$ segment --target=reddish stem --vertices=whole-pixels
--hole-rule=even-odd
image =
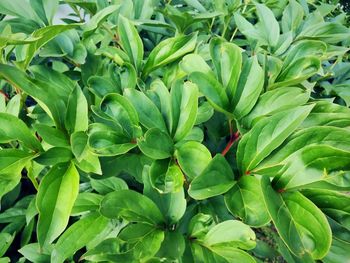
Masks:
[[[4,91],[0,90],[0,94],[2,94],[5,98],[5,100],[9,100],[9,97],[8,96]]]
[[[222,152],[222,155],[225,156],[232,146],[239,138],[239,132],[237,131],[236,133],[232,133],[231,131],[231,134],[230,139],[225,148]]]

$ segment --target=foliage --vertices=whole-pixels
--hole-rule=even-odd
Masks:
[[[250,1],[228,0],[202,1],[120,0],[1,0],[0,5],[0,189],[0,262],[113,262],[312,262],[339,263],[348,262],[350,247],[350,65],[349,58],[350,32],[347,15],[335,1],[275,0]],[[63,5],[69,6],[72,11],[59,25],[53,23],[56,12]]]

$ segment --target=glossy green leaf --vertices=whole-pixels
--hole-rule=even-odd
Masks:
[[[280,236],[289,249],[297,256],[301,256],[307,252],[311,253],[312,257],[315,259],[321,259],[326,255],[331,245],[331,230],[324,214],[309,200],[300,193],[298,192],[294,192],[279,194],[271,187],[268,176],[263,178],[261,186],[263,193],[265,203],[274,224]]]
[[[282,20],[282,29],[284,33],[291,31],[295,34],[296,34],[297,30],[302,22],[304,14],[304,11],[302,7],[298,2],[294,0],[290,0],[289,3],[283,13]]]
[[[142,92],[131,89],[126,89],[124,92],[124,96],[130,101],[136,110],[138,114],[140,122],[148,129],[153,128],[157,128],[165,132],[167,131],[166,125],[162,116],[155,104],[144,94]]]
[[[130,59],[133,63],[136,69],[139,70],[141,67],[141,63],[143,58],[143,54],[144,50],[142,41],[138,33],[138,32],[130,20],[120,15],[119,17],[118,26],[118,32],[121,44],[123,48],[128,55]]]
[[[1,13],[12,16],[16,16],[29,19],[36,21],[40,20],[39,18],[33,10],[30,5],[27,1],[24,2],[20,0],[10,1],[12,0],[3,0],[5,1],[1,1],[0,7],[1,11]]]
[[[307,116],[314,105],[309,105],[307,106],[301,106],[293,109],[278,113],[257,123],[250,132],[244,135],[239,143],[237,155],[237,159],[242,171],[245,172],[254,169],[257,165],[283,142],[302,122]]]
[[[190,131],[192,129],[196,119],[198,107],[198,90],[197,86],[189,82],[186,82],[182,85],[177,85],[173,86],[171,93],[172,110],[174,130],[176,126],[176,129],[174,135],[174,141],[176,142],[182,140]]]
[[[309,99],[309,92],[300,88],[294,87],[282,87],[277,89],[269,91],[261,95],[257,103],[251,112],[247,116],[242,119],[242,123],[245,128],[250,128],[261,119],[269,116],[280,111],[286,110],[291,108],[305,104]],[[293,97],[293,100],[289,99]]]
[[[151,185],[155,188],[161,193],[173,193],[178,192],[182,189],[184,180],[184,176],[179,166],[166,159],[167,160],[162,160],[154,161],[151,166],[150,172],[150,179]]]
[[[272,11],[266,6],[262,4],[256,4],[256,10],[259,21],[260,22],[259,29],[262,33],[261,33],[267,41],[267,42],[271,48],[272,46],[272,48],[276,46],[278,42],[280,32],[280,28],[278,23]]]
[[[161,213],[156,205],[148,198],[134,191],[128,190],[121,190],[113,192],[106,195],[102,201],[100,211],[105,217],[112,218],[116,218],[120,217],[131,222],[142,222],[150,224],[155,225],[162,223],[164,219]]]
[[[138,146],[143,153],[149,157],[155,159],[164,159],[172,156],[174,149],[173,141],[167,133],[163,132],[157,128],[151,128],[145,133],[144,137],[137,140]]]
[[[179,192],[161,193],[153,187],[151,180],[150,166],[144,166],[142,173],[142,181],[144,184],[143,194],[148,197],[157,204],[157,205],[165,218],[166,222],[171,223],[175,223],[179,221],[183,216],[185,212],[187,203],[185,197],[184,189],[182,187]]]
[[[346,228],[350,230],[350,196],[344,193],[339,193],[339,192],[322,189],[307,189],[302,191],[302,194],[312,201],[319,208],[328,216],[332,218]]]
[[[192,72],[189,77],[191,81],[197,85],[199,90],[207,99],[215,109],[221,112],[228,113],[229,109],[229,98],[226,93],[224,88],[220,82],[218,82],[214,76],[206,74],[202,72]]]
[[[211,228],[208,232],[204,237],[202,242],[207,246],[214,247],[224,247],[224,246],[240,248],[245,249],[251,249],[255,247],[255,234],[253,230],[248,226],[237,220],[228,220],[218,224]]]
[[[190,35],[180,36],[176,37],[167,39],[163,41],[153,49],[149,56],[143,69],[142,76],[144,77],[148,76],[149,73],[158,68],[166,65],[180,58],[186,54],[192,51],[195,47],[198,34],[194,33]]]
[[[234,108],[233,115],[234,113],[235,118],[239,119],[243,117],[249,113],[254,106],[259,97],[263,87],[264,83],[264,74],[262,69],[259,64],[256,55],[250,59],[243,64],[242,72],[239,79],[238,86],[236,93],[232,100]]]
[[[26,68],[29,64],[35,55],[38,50],[44,45],[55,37],[59,34],[68,30],[73,29],[81,25],[82,24],[71,24],[67,25],[53,25],[41,28],[33,32],[32,36],[34,37],[38,37],[40,38],[36,41],[28,45],[25,49],[25,53],[26,55],[24,60],[19,63],[20,64],[22,68]]]
[[[97,213],[93,213],[78,221],[69,227],[59,239],[55,245],[51,255],[51,262],[59,263],[63,263],[67,258],[73,255],[76,251],[85,246],[90,242],[95,239],[102,235],[105,235],[106,228],[110,228],[111,223],[108,219],[102,216]]]
[[[242,61],[241,49],[239,47],[232,43],[227,42],[222,39],[218,38],[213,38],[210,43],[210,53],[214,66],[215,64],[216,74],[218,78],[223,85],[230,100],[234,95],[236,90],[239,77],[241,71]]]
[[[341,150],[327,145],[312,145],[305,147],[291,156],[286,162],[286,164],[280,172],[277,175],[274,182],[279,189],[290,189],[299,187],[310,186],[314,184],[325,182],[335,186],[342,187],[349,188],[349,184],[347,176],[344,176],[344,171],[349,169],[348,163],[349,165],[350,152]],[[308,174],[307,178],[303,174]]]
[[[111,5],[103,9],[98,12],[82,27],[84,32],[83,34],[85,38],[91,35],[99,26],[101,24],[113,13],[117,11],[120,7],[119,5]]]
[[[35,74],[35,80],[17,68],[7,65],[0,64],[0,76],[4,77],[8,82],[22,90],[29,95],[34,98],[43,109],[55,122],[57,127],[59,128],[63,127],[66,110],[65,106],[68,100],[68,96],[74,88],[74,83],[71,79],[64,75],[49,69],[42,66],[37,66],[30,68]]]
[[[113,156],[123,154],[127,152],[138,145],[121,131],[100,123],[95,123],[90,125],[88,135],[89,133],[88,143],[93,153],[103,156]]]
[[[20,182],[21,178],[21,172],[24,167],[29,163],[29,161],[35,157],[32,153],[28,153],[21,150],[15,149],[2,149],[0,152],[0,198],[4,195],[10,191]]]
[[[74,202],[78,194],[79,186],[79,175],[76,169],[72,163],[62,165],[54,166],[44,177],[40,184],[36,201],[37,206],[39,213],[39,218],[37,232],[38,240],[42,248],[52,242],[63,232],[67,225]]]
[[[69,146],[69,141],[63,131],[60,130],[56,128],[43,124],[36,124],[35,123],[34,128],[38,133],[43,140],[49,144],[53,146],[60,147],[65,147]]]
[[[189,74],[196,71],[208,74],[213,74],[213,72],[209,66],[203,58],[198,54],[189,54],[185,56],[184,56],[179,65],[180,65],[180,67],[185,73]]]
[[[71,150],[75,158],[74,162],[77,166],[77,167],[85,172],[90,173],[90,172],[98,174],[102,174],[100,162],[99,157],[94,154],[93,154],[91,150],[88,146],[88,136],[85,132],[79,131],[81,132],[76,132],[72,134],[71,135],[71,140],[70,138],[71,146]]]
[[[2,257],[6,252],[10,246],[14,239],[15,235],[12,235],[8,233],[0,233],[0,257]]]
[[[230,212],[234,215],[242,219],[243,222],[251,226],[258,227],[265,225],[270,221],[270,216],[267,211],[263,198],[260,184],[260,180],[253,176],[242,176],[238,181],[232,188],[229,192],[225,194],[225,203]]]
[[[45,22],[45,24],[52,24],[52,19],[53,21],[54,16],[57,11],[59,5],[59,1],[57,0],[30,0],[30,4],[33,9],[43,22]]]
[[[101,179],[91,179],[91,186],[94,190],[103,195],[105,195],[111,192],[116,191],[128,189],[128,186],[125,181],[119,178],[115,177],[107,177],[109,178]]]
[[[50,261],[50,254],[52,249],[51,247],[47,249],[45,247],[40,253],[40,247],[39,243],[30,243],[32,244],[28,244],[20,249],[19,252],[27,259],[32,262],[44,263]]]
[[[69,98],[67,106],[67,110],[65,122],[65,126],[67,130],[71,133],[79,131],[86,131],[88,127],[88,106],[87,101],[81,89],[77,86],[75,88],[70,95]]]
[[[73,155],[70,149],[65,148],[61,147],[54,147],[49,149],[33,160],[42,165],[55,165],[61,163],[69,162],[73,157]]]
[[[226,192],[236,184],[232,170],[228,163],[225,159],[221,154],[217,154],[210,162],[206,168],[202,172],[202,173],[193,179],[190,185],[188,192],[191,197],[198,200],[207,199],[207,198],[222,194]]]
[[[103,198],[103,196],[98,194],[86,192],[82,192],[84,193],[79,193],[72,209],[71,215],[73,216],[85,214],[87,212],[99,211],[100,204]]]
[[[1,124],[0,133],[0,142],[5,143],[17,140],[21,142],[26,146],[35,151],[40,151],[42,148],[39,142],[32,133],[25,123],[21,120],[12,115],[5,113],[0,113],[0,120]]]
[[[175,155],[180,166],[183,171],[184,171],[185,175],[192,179],[200,175],[210,162],[212,158],[210,152],[205,146],[200,143],[194,141],[190,141],[183,144],[176,150]]]

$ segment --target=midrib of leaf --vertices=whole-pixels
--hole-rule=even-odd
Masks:
[[[279,229],[276,225],[276,222],[274,218],[270,212],[268,208],[267,211],[271,219],[276,227],[277,233],[278,231],[279,236],[283,241],[286,246],[287,246],[290,251],[292,251],[289,245],[281,234]],[[277,212],[277,219],[280,209],[284,208],[282,207],[284,206],[288,212],[288,213],[292,219],[293,219],[292,215],[291,215],[289,210],[283,198],[279,195],[279,198],[282,200],[283,206],[281,206]],[[267,205],[265,198],[265,195],[263,195],[263,200],[266,207],[268,207],[268,203]],[[292,222],[292,220],[290,220],[288,233],[292,232],[290,230]],[[301,239],[298,231],[298,236],[300,241],[299,243],[303,245],[301,241]],[[273,191],[274,191],[272,187],[270,186]]]

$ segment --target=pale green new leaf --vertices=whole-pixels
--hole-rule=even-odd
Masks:
[[[65,229],[68,224],[70,214],[79,190],[79,174],[75,167],[72,163],[55,166],[45,175],[39,186],[36,202],[39,213],[39,217],[37,229],[37,236],[41,247],[44,247],[53,242]]]

